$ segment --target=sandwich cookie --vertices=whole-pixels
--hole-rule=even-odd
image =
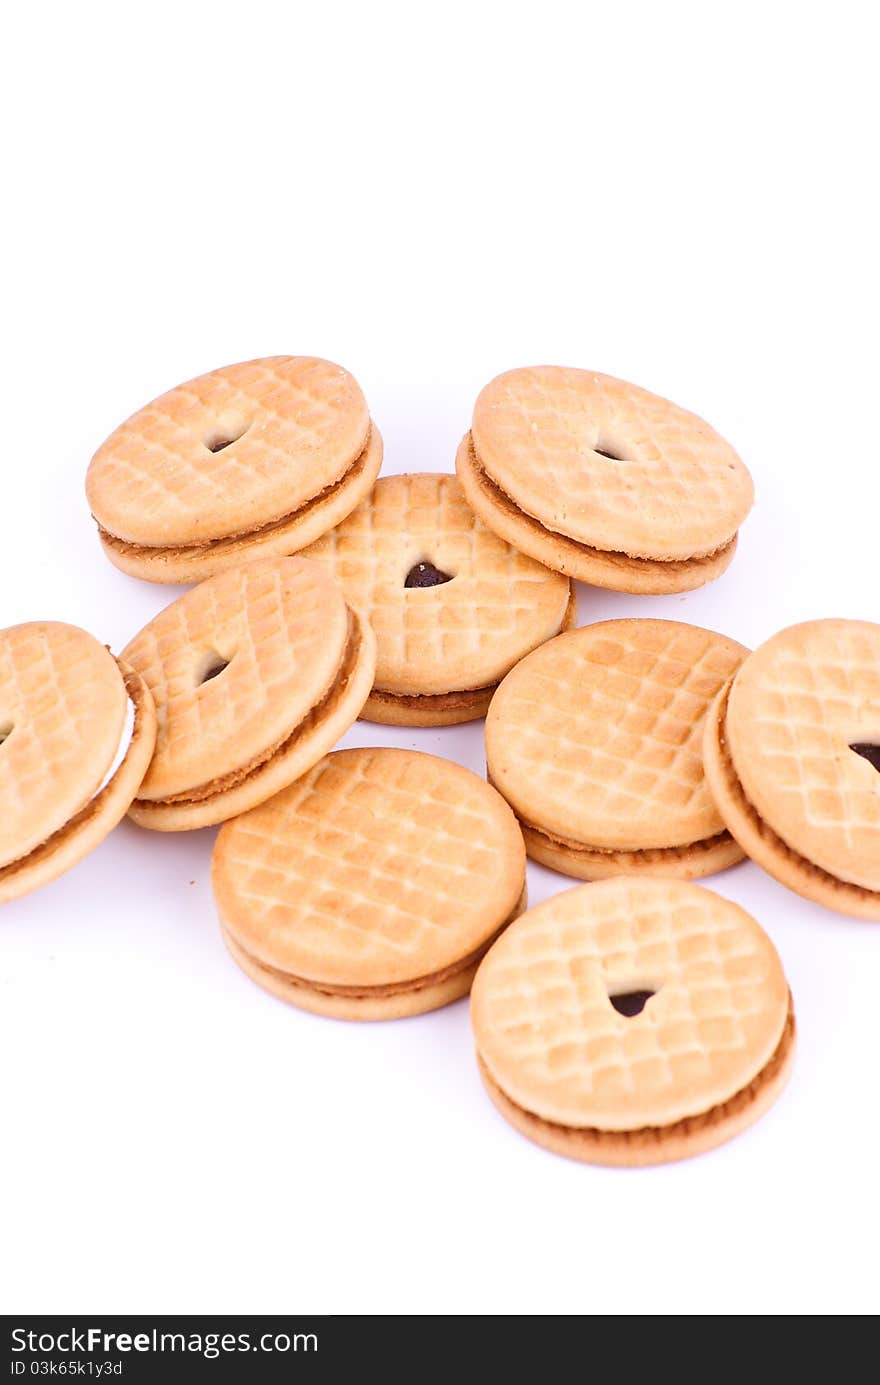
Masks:
[[[129,815],[141,826],[162,831],[186,830],[215,824],[255,806],[313,767],[355,721],[373,682],[376,643],[368,625],[346,605],[342,590],[323,566],[295,557],[262,559],[211,578],[162,610],[131,642],[122,655],[143,677],[155,700],[160,725],[155,753]]]
[[[149,765],[156,739],[156,714],[149,692],[139,676],[85,631],[62,623],[35,622],[0,631],[0,902],[16,898],[59,876],[99,845],[126,813]]]
[[[748,651],[731,639],[698,627],[664,620],[626,619],[598,623],[555,638],[521,661],[503,681],[490,706],[485,728],[488,776],[518,814],[530,857],[565,874],[589,880],[636,872],[691,879],[727,868],[742,859],[743,853],[725,826],[703,776],[702,726],[714,696],[736,670]]]
[[[593,585],[639,594],[661,594],[691,590],[721,575],[733,558],[738,530],[753,504],[752,478],[733,448],[699,417],[635,385],[589,371],[547,366],[512,370],[491,381],[477,398],[470,432],[460,446],[455,465],[469,504],[500,537],[544,564]]]
[[[369,618],[377,639],[376,683],[361,715],[365,719],[394,725],[435,726],[464,722],[484,715],[497,683],[523,655],[576,622],[576,602],[568,579],[521,555],[487,528],[465,502],[458,480],[449,474],[396,475],[380,479],[367,499],[336,528],[309,548],[304,555],[329,563],[343,585],[348,600]]]
[[[702,1153],[733,1137],[764,1113],[783,1088],[794,1058],[795,1022],[788,986],[774,945],[756,921],[740,907],[698,886],[669,880],[620,878],[567,890],[524,914],[494,945],[479,968],[472,991],[471,1012],[480,1074],[493,1103],[521,1133],[553,1152],[589,1163],[624,1166],[659,1164]]]
[[[747,658],[731,683],[718,694],[706,722],[704,748],[706,776],[723,820],[744,851],[778,881],[802,896],[836,911],[865,919],[880,920],[880,624],[832,619],[800,624],[778,633]]]
[[[90,465],[85,486],[106,555],[125,573],[159,583],[194,583],[257,556],[288,555],[303,548],[344,518],[370,490],[382,463],[382,442],[356,380],[343,368],[318,358],[277,356],[218,369],[169,391],[134,414],[100,447]]]
[[[337,1018],[371,1020],[398,1018],[438,1008],[468,993],[477,964],[495,938],[525,907],[525,856],[521,834],[507,805],[483,780],[454,763],[415,751],[366,748],[336,752],[282,793],[224,826],[217,838],[212,865],[213,886],[224,938],[233,957],[250,977],[278,997],[301,1008]]]

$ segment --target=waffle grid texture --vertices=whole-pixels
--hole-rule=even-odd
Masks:
[[[334,752],[274,799],[223,826],[215,848],[212,877],[222,923],[239,946],[266,966],[317,983],[347,986],[389,985],[431,975],[467,957],[489,939],[513,911],[524,887],[525,857],[520,831],[504,801],[483,781],[458,765],[418,752],[385,748]]]
[[[15,626],[0,633],[0,830],[0,867],[26,854],[64,825],[95,793],[114,759],[124,727],[127,699],[124,683],[115,660],[97,640],[82,630],[61,623],[41,622]]]
[[[0,864],[0,903],[22,896],[58,877],[80,861],[103,841],[129,809],[152,755],[156,734],[156,718],[152,700],[145,684],[131,669],[119,663],[118,669],[132,707],[133,718],[130,737],[120,744],[121,759],[103,784],[59,827],[45,836],[28,852],[5,864]]]
[[[730,689],[729,684],[717,697],[707,717],[704,739],[704,760],[706,775],[717,804],[732,836],[748,856],[782,884],[804,897],[838,912],[869,920],[880,920],[880,891],[873,891],[824,870],[788,845],[760,815],[745,794],[732,760],[726,734],[726,718]]]
[[[725,732],[733,764],[746,796],[760,816],[789,847],[831,875],[873,891],[880,891],[880,772],[850,748],[854,743],[880,743],[880,624],[827,619],[794,626],[775,635],[750,656],[735,679],[729,696]]]
[[[328,563],[343,585],[348,600],[368,617],[378,639],[377,686],[382,690],[403,695],[436,694],[479,688],[498,682],[519,658],[559,631],[565,617],[569,596],[568,580],[524,556],[489,530],[466,504],[458,480],[452,475],[416,474],[380,478],[369,497],[339,525],[303,554]],[[453,579],[431,588],[405,588],[405,580],[412,567],[428,560]]]
[[[659,560],[632,557],[624,553],[599,549],[552,530],[524,511],[490,478],[476,456],[472,436],[469,432],[463,439],[456,454],[455,467],[467,501],[488,526],[502,538],[547,567],[593,586],[643,595],[661,595],[693,590],[719,577],[731,563],[737,549],[737,536],[711,554],[682,560]]]
[[[224,367],[173,389],[135,413],[111,435],[94,456],[87,477],[87,495],[95,518],[112,536],[145,546],[190,545],[222,538],[268,524],[296,510],[339,479],[365,448],[370,426],[367,404],[354,378],[341,367],[316,358],[279,356]],[[232,439],[216,453],[211,447]]]
[[[210,578],[161,611],[127,647],[122,656],[144,679],[153,696],[159,719],[159,735],[154,758],[139,797],[156,800],[182,793],[237,771],[283,739],[330,688],[344,655],[349,628],[349,615],[341,589],[322,567],[296,557],[260,560]],[[202,681],[206,672],[220,661],[228,665],[215,677]]]
[[[545,1120],[580,1128],[623,1130],[669,1125],[724,1103],[754,1080],[776,1052],[789,1012],[788,988],[775,947],[757,923],[738,906],[694,885],[679,882],[622,878],[569,890],[528,911],[504,933],[479,966],[472,993],[472,1014],[477,1050],[495,1082],[512,1101]],[[639,1015],[626,1018],[613,1008],[609,996],[643,989],[655,992]]]
[[[716,693],[730,678],[748,651],[728,638],[692,625],[649,619],[630,619],[598,623],[554,638],[521,662],[505,679],[492,701],[486,723],[487,762],[491,779],[525,823],[566,840],[607,851],[687,846],[725,831],[703,774],[702,738],[705,715]]]
[[[679,560],[712,553],[730,541],[753,505],[753,487],[749,473],[731,446],[699,417],[643,389],[608,376],[570,368],[545,366],[511,370],[486,385],[475,404],[472,431],[477,458],[489,476],[523,511],[551,530],[596,548],[648,559]]]

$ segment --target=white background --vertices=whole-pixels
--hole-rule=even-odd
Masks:
[[[877,74],[866,4],[534,4],[154,4],[20,6],[4,27],[3,399],[0,624],[47,617],[80,623],[117,649],[175,593],[125,578],[102,558],[82,492],[87,459],[114,425],[160,391],[216,365],[276,352],[326,354],[356,373],[386,440],[386,470],[449,469],[478,388],[502,368],[546,361],[595,368],[634,380],[701,413],[735,444],[757,478],[757,504],[732,569],[716,585],[683,598],[640,599],[582,589],[581,621],[647,613],[707,624],[752,645],[797,619],[835,615],[878,619]],[[466,1004],[404,1023],[357,1026],[312,1018],[271,999],[237,971],[220,944],[208,879],[213,832],[161,838],[125,825],[69,876],[1,912],[0,1057],[2,1069],[0,1306],[8,1311],[859,1312],[876,1309],[879,931],[802,902],[747,864],[711,882],[755,913],[780,947],[801,1021],[799,1062],[788,1092],[754,1130],[702,1159],[650,1172],[605,1171],[562,1161],[528,1144],[494,1113],[476,1079]],[[345,742],[414,744],[482,770],[481,724],[431,734],[356,727]],[[569,882],[530,866],[533,902]]]

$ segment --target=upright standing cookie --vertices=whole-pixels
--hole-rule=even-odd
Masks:
[[[305,1009],[340,1018],[371,1020],[401,1017],[440,1007],[468,992],[477,963],[498,933],[525,907],[525,853],[515,819],[503,801],[484,781],[452,762],[404,749],[357,749],[332,754],[291,787],[258,808],[226,824],[218,836],[213,859],[213,885],[225,939],[234,958],[253,979],[279,997]]]
[[[847,620],[819,620],[784,629],[749,656],[730,685],[719,692],[706,724],[704,748],[707,779],[725,823],[744,851],[775,878],[799,894],[845,914],[880,921],[880,625]]]
[[[628,1166],[669,1162],[713,1148],[755,1121],[775,1099],[789,1074],[794,1052],[794,1015],[782,965],[769,937],[743,909],[698,886],[665,880],[622,878],[564,891],[531,910],[508,929],[482,961],[473,986],[471,1012],[480,1071],[492,1101],[518,1130],[546,1148],[584,1162]]]
[[[156,713],[149,693],[140,677],[126,664],[118,662],[93,636],[71,625],[38,621],[0,631],[0,902],[18,897],[62,874],[98,845],[126,813],[150,762],[156,738]]]
[[[397,725],[432,726],[463,722],[484,715],[497,683],[524,654],[576,622],[576,604],[568,579],[523,556],[485,527],[466,503],[454,476],[422,474],[382,477],[368,498],[340,524],[303,554],[328,563],[342,583],[349,601],[369,618],[377,638],[376,684],[361,717]]]
[[[258,556],[288,555],[301,549],[342,520],[369,491],[381,467],[382,444],[357,381],[343,368],[318,358],[277,356],[221,368],[169,391],[134,414],[107,439],[91,461],[85,489],[106,555],[124,572],[156,582],[193,583]]]
[[[165,608],[128,644],[123,656],[140,674],[153,694],[160,721],[155,754],[130,814],[141,826],[164,831],[186,830],[216,824],[265,800],[312,767],[354,722],[371,688],[375,664],[375,641],[369,626],[347,607],[341,588],[323,566],[296,557],[258,560],[208,580]]]
[[[723,869],[742,859],[742,852],[726,829],[703,777],[702,730],[708,706],[748,652],[732,639],[694,626],[654,619],[627,619],[598,623],[555,638],[524,659],[506,677],[492,701],[485,725],[488,774],[520,819],[530,857],[554,869],[586,880],[633,872],[693,878]]]
[[[456,464],[467,500],[488,526],[519,549],[548,566],[595,585],[634,593],[657,594],[691,590],[720,575],[732,560],[738,530],[753,504],[751,476],[731,446],[699,417],[635,385],[584,370],[545,366],[508,371],[488,384],[477,399],[471,430],[460,447]]]

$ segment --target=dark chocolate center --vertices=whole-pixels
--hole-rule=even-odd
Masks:
[[[0,745],[2,745],[8,738],[14,728],[12,722],[8,722],[0,725]]]
[[[609,1000],[616,1011],[624,1017],[633,1017],[640,1014],[648,1000],[656,993],[651,990],[635,990],[633,991],[610,995]]]
[[[854,743],[850,745],[850,749],[865,759],[880,773],[880,744],[874,743]]]
[[[205,447],[212,453],[216,454],[227,448],[242,437],[250,425],[246,423],[238,426],[227,427],[213,431],[203,439]]]
[[[413,566],[407,575],[404,584],[405,588],[426,588],[443,584],[452,580],[452,575],[448,574],[437,568],[430,562],[420,562]]]
[[[228,666],[228,662],[217,655],[216,659],[208,664],[201,676],[199,682],[203,684],[215,678],[225,670]]]
[[[622,456],[607,449],[606,448],[597,446],[593,450],[597,453],[611,460],[618,461],[624,460]]]

